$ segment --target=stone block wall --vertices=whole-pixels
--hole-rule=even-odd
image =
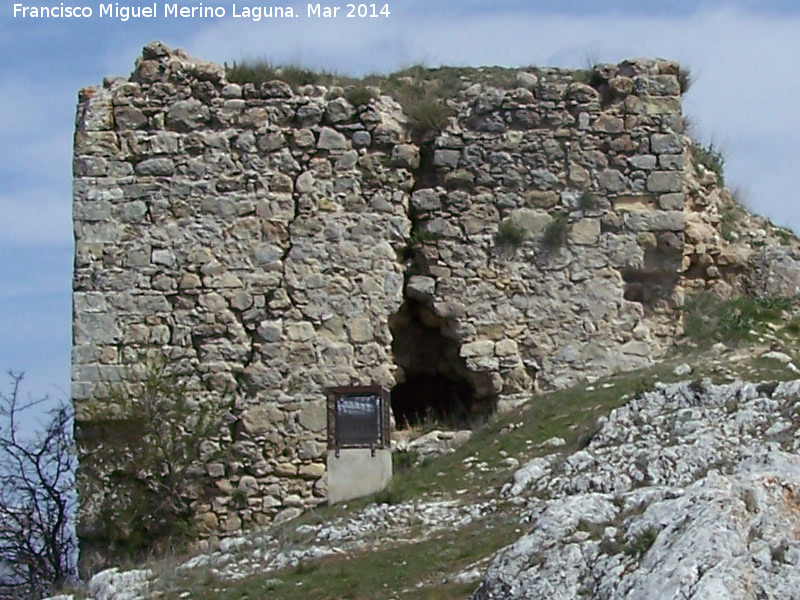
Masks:
[[[383,94],[355,107],[341,88],[309,85],[294,89],[282,81],[239,85],[227,82],[224,69],[154,43],[146,47],[130,79],[107,79],[101,87],[82,90],[75,124],[73,207],[76,239],[72,387],[80,452],[96,451],[100,442],[85,433],[116,410],[105,392],[110,381],[135,382],[148,360],[164,357],[200,402],[222,403],[231,414],[235,461],[203,464],[198,473],[213,490],[194,505],[208,532],[232,532],[249,525],[288,518],[325,500],[325,386],[367,384],[391,386],[414,375],[425,346],[443,349],[439,371],[466,381],[480,410],[508,409],[529,399],[536,386],[547,388],[648,364],[678,331],[683,233],[683,146],[678,65],[664,61],[636,61],[598,68],[591,74],[552,69],[520,70],[505,88],[467,81],[448,103],[456,113],[441,133],[416,134],[399,102]],[[439,341],[399,340],[413,321]],[[243,505],[230,503],[235,489],[248,500]]]

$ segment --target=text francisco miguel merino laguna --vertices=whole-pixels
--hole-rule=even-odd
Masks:
[[[126,21],[132,18],[155,18],[159,16],[181,18],[225,18],[228,14],[223,6],[204,6],[200,4],[193,6],[180,6],[176,3],[170,4],[164,3],[160,12],[157,3],[146,6],[122,6],[118,3],[110,4],[98,4],[99,14],[94,12],[91,6],[66,6],[63,2],[58,5],[44,6],[13,5],[13,17],[18,18],[89,18],[97,14],[102,18],[110,18]],[[347,4],[343,6],[337,6],[308,3],[307,17],[332,18],[341,16],[361,18],[368,17],[376,18],[389,16],[389,4]],[[237,18],[246,18],[256,21],[266,18],[293,18],[302,16],[300,11],[288,6],[247,6],[239,7],[232,3],[230,16]]]

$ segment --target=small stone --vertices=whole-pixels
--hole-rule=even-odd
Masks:
[[[326,469],[325,465],[318,463],[312,463],[314,464],[301,465],[299,469],[299,475],[302,477],[312,479],[317,479],[325,475]]]
[[[391,160],[393,166],[413,170],[418,169],[420,162],[420,156],[419,149],[417,146],[410,144],[399,144],[392,149]]]
[[[371,136],[369,132],[365,131],[357,131],[353,133],[352,140],[354,148],[365,148],[371,146]]]
[[[787,364],[792,362],[792,357],[782,352],[776,351],[769,351],[761,355],[761,358],[775,360],[783,364]]]
[[[434,153],[434,166],[439,167],[446,167],[452,169],[456,169],[461,155],[460,151],[444,149],[437,149]]]
[[[691,374],[693,370],[691,366],[687,363],[683,363],[677,366],[673,369],[673,374],[679,377],[682,377]]]
[[[237,486],[237,490],[246,496],[252,496],[258,494],[259,490],[259,486],[257,481],[255,477],[248,475],[244,475],[240,480]]]
[[[302,514],[303,512],[302,508],[296,507],[289,507],[278,513],[274,518],[273,523],[277,525],[291,520],[296,518]]]
[[[408,297],[424,301],[432,299],[435,293],[436,285],[436,280],[431,277],[415,275],[410,278],[407,284],[406,289]]]

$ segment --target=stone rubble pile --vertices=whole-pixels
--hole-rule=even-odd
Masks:
[[[395,504],[373,504],[353,515],[337,518],[325,523],[288,525],[286,529],[272,528],[247,537],[232,537],[223,539],[214,551],[199,554],[175,568],[179,575],[202,572],[219,580],[221,585],[256,574],[266,574],[332,555],[343,555],[400,542],[406,543],[423,541],[444,531],[461,528],[486,518],[497,510],[497,500],[472,504],[463,504],[456,501],[418,501]],[[160,597],[158,578],[151,570],[120,571],[112,567],[93,576],[85,589],[89,600],[135,600]],[[62,595],[48,600],[73,600],[73,595]]]

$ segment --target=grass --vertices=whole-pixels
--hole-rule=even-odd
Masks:
[[[578,198],[578,207],[583,211],[588,211],[595,210],[598,206],[599,203],[596,195],[593,191],[589,190],[584,190]]]
[[[772,225],[772,232],[775,236],[779,238],[781,245],[786,246],[792,245],[793,242],[797,241],[798,237],[794,230],[789,227],[781,227]]]
[[[543,248],[547,250],[554,250],[564,245],[568,238],[570,228],[568,218],[564,215],[558,215],[549,223],[544,232],[542,243]]]
[[[573,74],[573,82],[580,83],[599,89],[606,81],[598,69],[594,66],[590,67],[591,68],[576,70]]]
[[[680,93],[682,95],[689,91],[694,81],[691,71],[688,67],[681,66],[678,76],[678,80],[680,88]]]
[[[374,95],[373,91],[368,87],[360,83],[351,86],[345,90],[345,97],[353,106],[358,107],[366,104],[373,99]]]
[[[254,576],[221,585],[213,579],[199,577],[190,585],[191,597],[196,600],[234,600],[279,597],[283,600],[339,599],[344,600],[377,600],[386,598],[425,600],[465,598],[474,591],[476,584],[451,582],[448,576],[456,573],[507,544],[510,537],[519,532],[517,524],[489,519],[460,529],[453,535],[447,535],[411,544],[399,545],[349,556],[330,557],[311,563],[306,563],[264,576]]]
[[[720,186],[724,186],[724,164],[725,160],[723,155],[719,149],[715,147],[713,141],[706,145],[693,141],[690,147],[693,161],[696,167],[701,164],[707,170],[716,174]]]
[[[526,229],[510,218],[506,218],[499,223],[497,232],[495,236],[495,243],[498,247],[509,248],[518,248],[525,240],[527,236]]]
[[[276,65],[264,59],[244,59],[226,67],[227,80],[232,83],[243,84],[250,83],[257,85],[276,80],[283,81],[294,88],[309,84],[320,85],[351,85],[357,83],[356,79],[325,71],[308,69],[297,65]]]
[[[390,96],[400,103],[409,120],[414,133],[423,140],[443,130],[456,111],[448,104],[448,100],[457,98],[466,86],[476,83],[503,89],[515,89],[519,87],[518,76],[520,69],[499,67],[482,67],[474,68],[444,67],[430,68],[420,64],[415,64],[397,72],[386,75],[369,75],[359,78],[324,71],[312,70],[296,65],[278,66],[264,59],[244,59],[225,67],[228,80],[233,83],[258,85],[275,80],[283,81],[295,89],[308,84],[345,87],[344,96],[356,107],[367,104],[373,96],[368,87],[379,87],[382,93]],[[535,67],[526,67],[525,71],[539,73]]]
[[[728,243],[735,241],[738,237],[738,225],[747,214],[745,208],[736,201],[731,204],[726,206],[722,209],[719,228],[720,234]]]
[[[766,329],[767,325],[782,322],[785,312],[793,308],[794,302],[787,298],[769,298],[763,299],[747,296],[742,296],[724,300],[709,292],[703,292],[690,297],[684,307],[684,335],[701,347],[706,347],[716,342],[737,343],[751,339]]]

